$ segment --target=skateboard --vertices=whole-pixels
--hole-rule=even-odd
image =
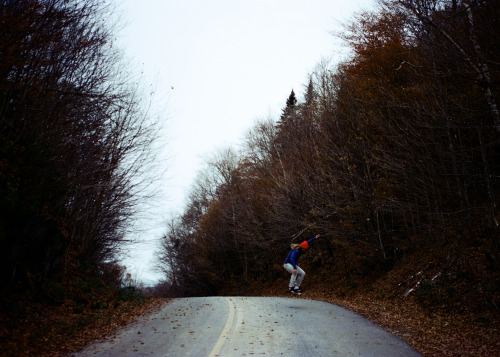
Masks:
[[[290,293],[295,296],[299,296],[304,295],[305,291],[297,292],[293,292],[289,290],[288,289],[289,293]]]

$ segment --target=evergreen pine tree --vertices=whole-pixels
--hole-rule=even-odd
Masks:
[[[297,102],[297,100],[293,88],[286,102],[286,107],[282,110],[282,114],[280,120],[282,124],[286,122],[287,122],[287,118],[289,117],[293,114],[295,114]]]
[[[291,93],[286,102],[286,108],[294,108],[296,106],[297,102],[297,100],[293,88],[291,92]]]

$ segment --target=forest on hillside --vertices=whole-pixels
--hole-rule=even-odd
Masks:
[[[159,257],[166,276],[161,288],[169,296],[212,295],[256,281],[271,281],[284,274],[282,265],[291,244],[323,234],[307,263],[317,271],[340,273],[342,286],[357,287],[361,282],[367,288],[380,277],[386,277],[403,262],[411,261],[413,270],[391,282],[393,288],[403,287],[402,294],[424,286],[432,297],[432,304],[439,304],[439,300],[475,295],[480,302],[477,308],[498,309],[500,256],[499,205],[500,193],[500,116],[498,107],[500,70],[500,2],[491,0],[391,0],[381,2],[375,11],[356,14],[339,35],[352,54],[339,64],[319,63],[300,99],[292,89],[279,118],[258,121],[248,133],[239,150],[229,149],[215,152],[194,183],[184,212],[171,220],[163,238]],[[419,273],[421,278],[409,282]]]
[[[120,51],[114,44],[117,22],[112,5],[98,0],[0,0],[0,307],[13,311],[13,303],[29,297],[58,306],[73,290],[82,298],[80,287],[85,287],[93,275],[112,286],[120,286],[124,268],[115,263],[144,190],[143,180],[155,129],[145,105],[148,100],[141,91],[134,74],[128,71]],[[62,283],[67,280],[71,281],[70,289]]]

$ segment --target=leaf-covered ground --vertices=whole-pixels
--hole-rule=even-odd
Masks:
[[[0,314],[0,356],[61,356],[81,349],[93,341],[111,334],[119,327],[127,324],[134,318],[143,314],[148,310],[165,302],[165,299],[146,298],[120,294],[110,289],[97,296],[95,300],[89,300],[85,303],[81,301],[75,302],[75,299],[68,299],[58,306],[52,306],[44,301],[40,302],[26,301],[22,299],[3,304]]]

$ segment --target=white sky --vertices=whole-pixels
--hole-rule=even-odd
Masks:
[[[162,185],[164,192],[158,199],[160,207],[151,212],[147,231],[141,233],[141,244],[135,246],[124,262],[132,274],[146,282],[157,279],[158,275],[153,271],[155,243],[165,231],[164,221],[168,214],[182,211],[184,200],[205,156],[221,147],[236,146],[257,119],[272,116],[277,118],[292,89],[302,101],[304,87],[308,82],[308,75],[324,57],[338,62],[344,50],[330,32],[342,29],[339,23],[348,20],[355,11],[367,10],[374,4],[372,0],[116,0],[126,26],[120,33],[118,43],[142,74],[147,85],[155,89],[155,102],[153,108],[165,121],[166,143],[158,165],[168,165],[167,177]]]

